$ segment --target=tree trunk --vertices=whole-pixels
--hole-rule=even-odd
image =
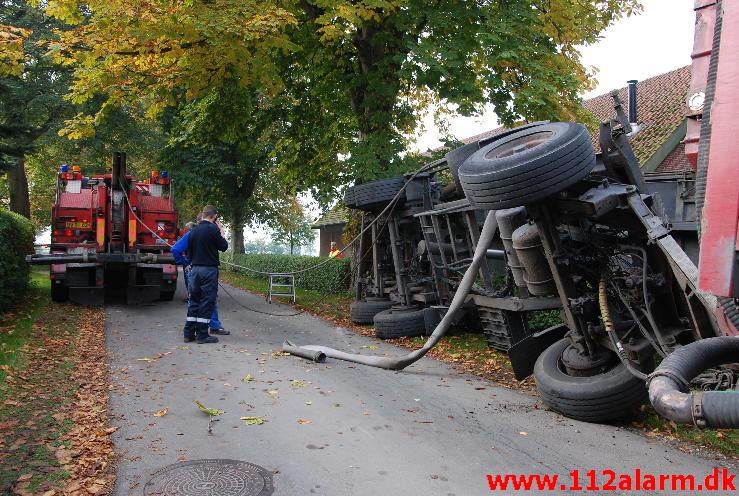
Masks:
[[[244,238],[244,229],[243,212],[241,208],[237,208],[233,213],[229,223],[231,228],[231,247],[234,254],[241,254],[245,253]]]
[[[290,254],[293,255],[294,253],[294,245],[293,236],[292,232],[289,233],[290,249]]]
[[[20,158],[15,167],[10,167],[7,172],[10,201],[10,210],[26,217],[30,219],[30,205],[28,185],[24,164],[24,159]]]

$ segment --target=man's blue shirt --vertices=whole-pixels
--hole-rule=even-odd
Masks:
[[[187,231],[171,248],[171,252],[173,256],[176,263],[186,267],[190,265],[190,263],[184,255],[188,250],[188,239],[191,231]]]

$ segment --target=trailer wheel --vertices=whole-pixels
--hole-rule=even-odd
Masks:
[[[397,309],[393,308],[377,313],[374,318],[374,325],[377,338],[386,339],[401,337],[414,337],[423,336],[425,332],[425,323],[423,310],[403,308]]]
[[[52,284],[50,293],[52,301],[57,302],[66,302],[68,299],[68,287],[61,285]]]
[[[356,209],[364,211],[373,211],[382,210],[398,193],[405,184],[405,179],[402,177],[393,177],[372,181],[354,186],[352,199]],[[400,199],[401,202],[406,198],[404,193]]]
[[[595,164],[595,152],[589,135],[584,125],[577,123],[559,122],[530,127],[493,141],[469,156],[459,168],[459,177],[466,196],[474,207],[485,209],[505,209],[529,204],[557,193],[578,182],[589,174]]]
[[[644,381],[633,376],[622,363],[618,362],[604,373],[585,377],[567,375],[562,362],[562,354],[570,344],[569,339],[562,339],[549,347],[538,357],[534,369],[534,375],[541,398],[548,407],[565,416],[578,420],[589,422],[602,422],[626,417],[649,399]],[[652,367],[653,363],[645,366]]]
[[[394,303],[388,299],[376,298],[367,298],[369,299],[356,301],[350,305],[350,315],[353,322],[360,324],[372,324],[375,315],[382,311],[391,308]]]

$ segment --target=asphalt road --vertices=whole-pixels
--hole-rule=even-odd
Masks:
[[[571,486],[570,471],[612,470],[617,474],[633,474],[638,467],[642,474],[693,474],[701,478],[723,463],[687,454],[618,427],[581,423],[535,407],[538,399],[496,386],[431,359],[424,359],[403,372],[392,372],[331,360],[319,365],[291,356],[274,356],[285,337],[299,344],[323,344],[348,351],[375,354],[402,354],[406,351],[305,314],[295,317],[272,317],[245,310],[222,292],[219,299],[222,323],[233,332],[215,345],[183,344],[181,328],[187,311],[179,293],[173,302],[134,307],[115,305],[106,308],[106,332],[112,372],[111,409],[117,431],[113,436],[119,455],[116,495],[144,495],[143,486],[156,469],[185,460],[230,459],[248,461],[273,472],[275,494],[288,496],[401,495],[467,496],[491,494],[677,494],[673,491],[568,491],[490,491],[486,474],[557,474],[566,486]],[[293,311],[288,306],[268,305],[258,296],[231,288],[231,292],[244,305],[276,313]],[[208,417],[192,401],[224,410],[208,434]],[[264,425],[246,425],[243,416],[266,418]],[[240,380],[249,374],[255,379],[249,383]],[[580,475],[580,485],[587,486],[585,475]],[[598,476],[599,486],[607,478]]]

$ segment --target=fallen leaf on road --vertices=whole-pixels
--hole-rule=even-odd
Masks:
[[[331,403],[331,407],[336,408],[341,406],[341,404],[337,403]]]
[[[310,401],[306,401],[305,404],[307,406],[311,406],[312,404],[312,402]]]
[[[302,425],[309,424],[312,422],[309,420],[301,420],[303,419],[296,421],[300,424],[304,424]]]
[[[268,390],[267,393],[274,396],[279,394],[279,391],[277,390]]]
[[[155,417],[162,417],[168,413],[169,408],[165,408],[165,409],[158,411],[155,413],[154,414]]]
[[[363,345],[362,348],[371,349],[378,349],[378,346],[376,345]]]
[[[250,373],[240,380],[243,381],[241,382],[248,383],[254,380],[254,378]]]
[[[161,358],[172,353],[173,352],[166,352],[158,354],[151,358],[140,358],[136,360],[140,361],[153,362],[160,358]]]
[[[524,431],[520,431],[522,432],[519,432],[519,434],[524,436],[528,435],[528,433]]]
[[[292,379],[291,384],[293,387],[306,387],[308,384],[306,382],[298,380],[293,380]]]
[[[226,412],[223,410],[218,409],[214,408],[209,408],[205,406],[197,400],[192,401],[203,411],[205,412],[210,416],[218,416],[224,413]]]
[[[260,425],[268,421],[264,418],[260,417],[241,417],[240,420],[244,420],[246,425]]]

